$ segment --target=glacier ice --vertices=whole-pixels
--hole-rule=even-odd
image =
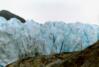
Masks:
[[[56,53],[65,52],[79,51],[82,50],[96,42],[98,39],[99,41],[99,26],[97,25],[87,24],[77,23],[73,23],[55,22],[47,22],[44,24],[40,24],[36,22],[31,20],[27,20],[26,23],[20,23],[22,22],[15,18],[13,18],[7,21],[5,18],[1,17],[0,18],[0,64],[5,65],[10,63],[20,58],[21,57],[23,58],[29,56],[35,56],[36,53],[40,54],[45,55]]]

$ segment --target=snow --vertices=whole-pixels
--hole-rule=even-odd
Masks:
[[[7,21],[5,18],[1,17],[0,18],[0,64],[5,66],[6,65],[20,58],[28,57],[27,56],[27,55],[31,57],[31,56],[35,56],[36,53],[46,55],[56,53],[65,52],[80,51],[86,48],[94,43],[98,40],[99,40],[99,27],[98,25],[86,24],[78,23],[74,23],[56,22],[48,22],[44,24],[40,24],[36,22],[31,20],[27,20],[26,23],[22,23],[22,22],[15,18],[13,18]]]

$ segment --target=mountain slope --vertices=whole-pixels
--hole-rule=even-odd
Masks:
[[[24,23],[25,21],[26,20],[22,18],[6,10],[2,10],[1,12],[0,10],[0,16],[1,16],[7,19],[8,20],[10,20],[12,18],[16,18],[20,20],[20,21]]]

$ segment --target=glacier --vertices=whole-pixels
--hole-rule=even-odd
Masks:
[[[75,23],[67,23],[59,21],[49,22],[44,23],[46,24],[41,24],[32,20],[28,20],[24,23],[23,23],[19,20],[15,18],[12,18],[9,20],[4,19],[6,18],[0,17],[0,64],[5,66],[10,63],[16,61],[18,59],[26,57],[32,57],[36,55],[36,54],[43,55],[47,55],[57,53],[63,52],[67,52],[80,51],[86,48],[94,43],[98,40],[99,40],[99,27],[98,25],[90,24],[84,24],[79,22]]]

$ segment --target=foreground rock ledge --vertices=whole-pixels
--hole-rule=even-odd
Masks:
[[[33,58],[29,57],[31,58],[27,58],[20,60],[19,60],[13,63],[7,65],[6,67],[99,67],[99,41],[97,42],[91,46],[80,52],[65,53],[59,54],[48,56],[38,56]]]

